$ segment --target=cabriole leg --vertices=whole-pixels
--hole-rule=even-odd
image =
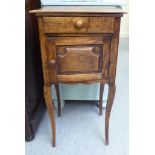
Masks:
[[[115,85],[110,86],[112,85],[109,86],[108,98],[106,107],[105,120],[105,144],[108,145],[109,143],[109,125],[110,115],[114,99],[115,95],[115,91],[116,89]]]
[[[52,101],[51,90],[50,86],[44,86],[44,95],[45,99],[48,112],[49,116],[50,116],[50,120],[52,132],[52,141],[53,147],[55,147],[56,141],[56,131],[55,122],[54,107]]]

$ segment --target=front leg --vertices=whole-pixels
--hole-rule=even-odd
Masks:
[[[55,122],[54,107],[52,101],[51,91],[51,87],[49,86],[44,86],[44,95],[47,108],[49,116],[50,116],[50,120],[52,132],[52,141],[53,147],[55,147],[56,141],[56,131]]]
[[[105,144],[108,145],[109,143],[109,125],[110,115],[114,99],[115,95],[115,91],[116,89],[115,85],[109,85],[109,87],[108,98],[106,107],[105,122]]]

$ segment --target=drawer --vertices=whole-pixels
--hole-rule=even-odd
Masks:
[[[47,33],[114,33],[114,17],[43,17],[44,25],[44,32]]]
[[[45,33],[85,33],[87,32],[88,18],[86,17],[43,17],[44,25],[44,29]]]

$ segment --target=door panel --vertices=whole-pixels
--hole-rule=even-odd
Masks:
[[[61,75],[74,75],[74,77],[84,74],[89,74],[90,79],[91,79],[91,75],[95,77],[94,75],[97,74],[101,77],[100,75],[109,73],[108,72],[107,70],[107,66],[109,63],[110,42],[110,38],[108,41],[106,36],[106,38],[99,36],[100,37],[94,36],[89,36],[83,37],[85,36],[81,37],[47,37],[47,48],[48,54],[47,52],[48,58],[48,62],[50,69],[50,77],[51,81],[53,81],[58,80],[60,83],[60,78],[63,82],[64,81],[61,77]]]
[[[102,56],[103,48],[102,46],[104,45],[93,45],[95,46],[87,45],[76,45],[72,46],[68,45],[70,46],[58,46],[56,49],[57,59],[58,65],[58,69],[57,67],[58,74],[84,73],[99,72],[101,72]]]

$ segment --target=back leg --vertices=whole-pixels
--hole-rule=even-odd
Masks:
[[[60,97],[59,84],[54,84],[56,92],[58,105],[58,117],[62,116],[61,115],[61,101]]]
[[[103,98],[104,84],[102,83],[100,83],[100,89],[99,102],[99,115],[102,115],[102,106]]]

